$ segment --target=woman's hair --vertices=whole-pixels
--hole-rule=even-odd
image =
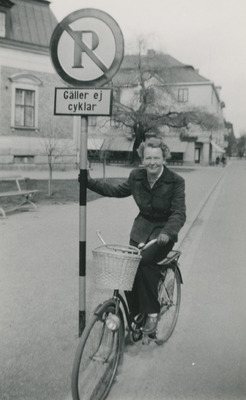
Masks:
[[[152,138],[145,142],[142,142],[137,150],[138,154],[142,160],[144,157],[144,151],[147,147],[156,148],[161,148],[164,160],[170,157],[170,151],[168,147],[162,140],[163,139],[153,138]]]

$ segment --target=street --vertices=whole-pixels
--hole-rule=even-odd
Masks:
[[[180,314],[177,326],[171,339],[161,348],[155,345],[143,346],[139,343],[126,348],[123,365],[108,397],[109,400],[131,400],[146,399],[191,400],[246,399],[245,373],[246,369],[246,312],[244,306],[246,302],[245,244],[246,230],[245,200],[246,196],[246,161],[231,161],[226,168],[203,168],[180,172],[186,181],[187,207],[187,222],[181,234],[179,243],[182,253],[180,265],[184,281]],[[70,379],[73,359],[78,339],[78,205],[72,204],[41,207],[38,212],[18,213],[0,222],[1,237],[0,328],[1,341],[0,352],[1,365],[0,378],[0,400],[70,400]],[[87,293],[87,314],[100,301],[108,297],[110,293],[94,289],[91,250],[100,244],[95,232],[101,229],[106,241],[116,241],[122,244],[127,240],[132,221],[136,214],[136,207],[131,199],[112,199],[102,198],[88,204]]]
[[[234,163],[228,167],[222,181],[194,225],[186,244],[181,250],[185,252],[180,261],[184,282],[180,315],[176,329],[170,341],[160,348],[155,346],[144,348],[140,344],[127,350],[121,373],[108,398],[109,400],[162,399],[188,400],[223,399],[233,400],[246,398],[246,312],[245,308],[246,300],[245,246],[246,230],[246,217],[245,210],[246,186],[245,182],[246,168],[245,163]]]

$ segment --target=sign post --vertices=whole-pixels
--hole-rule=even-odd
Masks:
[[[79,216],[79,335],[80,337],[85,327],[86,319],[85,321],[86,313],[86,248],[86,218],[87,182],[87,147],[88,125],[88,117],[86,116],[81,117],[80,152],[80,177],[79,181],[80,187],[79,203],[80,209]]]
[[[52,34],[50,45],[50,54],[55,69],[63,80],[74,87],[55,88],[54,115],[81,115],[81,122],[78,126],[80,137],[80,195],[79,202],[80,206],[79,225],[79,337],[85,328],[86,315],[86,199],[87,177],[87,147],[88,125],[88,116],[111,115],[112,89],[99,89],[113,78],[120,67],[124,54],[124,42],[122,33],[116,21],[108,14],[100,10],[87,8],[79,10],[70,14],[59,23]]]

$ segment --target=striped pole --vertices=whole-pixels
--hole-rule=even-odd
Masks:
[[[83,331],[85,327],[86,315],[86,201],[87,179],[87,147],[88,125],[88,116],[81,116],[80,143],[80,193],[79,200],[80,204],[79,221],[79,336],[81,336]]]

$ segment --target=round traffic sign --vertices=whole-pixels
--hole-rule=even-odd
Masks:
[[[124,39],[120,27],[112,17],[103,11],[89,8],[76,11],[70,14],[59,23],[52,34],[50,45],[50,52],[52,61],[55,69],[62,79],[71,85],[87,87],[100,87],[110,81],[120,67],[124,54]]]

